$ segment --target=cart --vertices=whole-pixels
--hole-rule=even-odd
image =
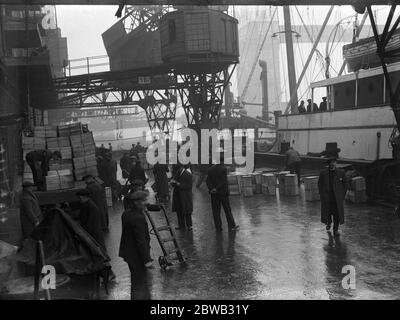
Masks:
[[[159,243],[163,253],[163,256],[160,256],[158,260],[160,266],[162,270],[166,270],[168,266],[171,266],[177,264],[181,264],[186,262],[181,249],[176,239],[176,237],[165,210],[164,206],[160,204],[151,204],[147,206],[146,215],[151,225],[155,235]],[[162,213],[165,219],[166,224],[162,226],[157,226],[155,221],[152,216],[152,215],[156,213]],[[174,248],[169,251],[165,244],[169,242],[173,242]],[[169,235],[166,237],[164,237],[160,234],[165,231]]]

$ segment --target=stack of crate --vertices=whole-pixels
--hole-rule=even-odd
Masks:
[[[94,176],[98,176],[97,167],[97,163],[95,153],[96,148],[92,133],[88,132],[89,133],[78,134],[70,136],[70,140],[72,148],[75,180],[81,180],[85,175],[90,174]]]
[[[266,195],[272,195],[276,196],[276,192],[277,180],[276,176],[272,173],[265,173],[267,174],[262,174],[262,193]]]
[[[240,195],[240,188],[237,175],[233,173],[234,174],[228,174],[227,177],[229,191],[230,195]]]
[[[74,179],[71,170],[55,170],[53,171],[49,171],[46,177],[46,190],[49,191],[73,188],[74,186]]]
[[[56,138],[57,136],[57,126],[45,126],[45,134],[46,138]]]
[[[46,134],[45,127],[43,126],[35,126],[33,132],[34,130],[34,137],[39,138],[45,139],[46,138]]]
[[[279,191],[279,194],[284,195],[285,193],[285,176],[288,174],[290,174],[290,171],[282,171],[277,174],[277,175]]]
[[[316,201],[320,200],[319,190],[318,185],[318,181],[319,177],[317,176],[313,176],[309,177],[304,177],[305,197],[306,201]]]
[[[58,136],[61,137],[68,137],[72,135],[82,134],[82,126],[80,122],[72,124],[64,125],[59,125],[57,129],[58,129]]]
[[[367,200],[366,191],[366,187],[365,178],[360,176],[352,178],[351,183],[350,189],[347,194],[347,198],[350,202],[355,203],[365,203]]]
[[[299,194],[299,190],[297,176],[296,174],[286,174],[284,177],[284,185],[285,195],[292,196],[300,195]]]
[[[69,159],[70,161],[72,158],[72,151],[69,138],[67,137],[48,137],[47,139],[46,137],[47,145],[47,149],[53,152],[55,151],[59,151],[63,160]]]
[[[260,172],[255,172],[251,174],[252,178],[253,192],[255,194],[261,194],[262,192],[262,173]]]
[[[24,166],[23,181],[28,181],[34,183],[33,176],[33,174],[30,167],[26,161],[24,161]]]
[[[73,166],[72,159],[65,159],[63,158],[59,160],[50,160],[49,165],[49,169],[50,171],[69,170],[72,172],[73,170]]]
[[[252,175],[244,175],[242,176],[241,177],[241,182],[242,180],[241,189],[242,195],[246,196],[251,196],[254,194],[253,191]]]

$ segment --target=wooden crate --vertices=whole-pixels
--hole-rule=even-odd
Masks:
[[[253,191],[253,187],[244,186],[241,188],[242,194],[242,195],[246,197],[251,196],[254,194]]]
[[[277,180],[275,175],[271,173],[266,173],[268,174],[262,174],[262,183],[263,185],[272,186],[276,186],[277,184]]]
[[[238,182],[237,175],[233,174],[228,174],[227,177],[228,185],[238,185]]]
[[[240,190],[239,185],[235,184],[229,184],[228,186],[230,195],[240,195]]]
[[[252,176],[250,175],[245,175],[241,177],[241,182],[242,182],[241,184],[242,188],[252,188]]]
[[[262,194],[270,196],[276,196],[276,186],[269,185],[263,184],[261,187]]]
[[[286,174],[284,177],[284,185],[287,186],[291,186],[298,185],[297,175],[295,174]]]
[[[365,178],[360,176],[358,177],[356,177],[352,178],[351,183],[351,190],[356,191],[361,191],[366,190],[366,185]]]

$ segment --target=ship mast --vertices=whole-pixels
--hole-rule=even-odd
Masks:
[[[292,35],[291,19],[289,6],[283,6],[284,19],[285,33],[286,51],[287,55],[288,75],[290,95],[291,99],[291,113],[295,113],[296,105],[298,101],[297,91],[296,84],[296,72],[295,68],[294,55]]]

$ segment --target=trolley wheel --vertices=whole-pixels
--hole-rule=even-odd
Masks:
[[[158,261],[160,266],[162,270],[166,270],[169,264],[167,258],[164,256],[159,256],[159,257]]]

